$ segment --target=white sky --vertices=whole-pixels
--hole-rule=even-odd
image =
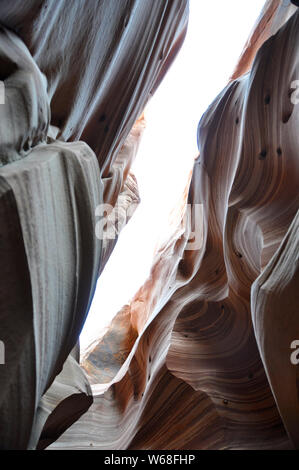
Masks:
[[[146,108],[146,127],[137,157],[132,168],[137,178],[142,202],[129,223],[122,231],[116,246],[98,282],[93,302],[86,322],[80,337],[81,350],[88,346],[110,322],[113,317],[133,296],[146,279],[150,271],[155,247],[161,238],[167,231],[167,218],[171,210],[181,198],[193,160],[197,154],[197,126],[201,116],[216,96],[226,85],[251,30],[264,4],[264,0],[190,0],[190,15],[187,35],[181,50],[156,93]]]

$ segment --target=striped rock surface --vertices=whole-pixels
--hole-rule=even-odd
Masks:
[[[77,342],[91,302],[98,276],[109,257],[113,244],[103,245],[95,230],[95,211],[99,204],[108,203],[125,209],[139,199],[136,181],[130,171],[130,164],[136,152],[142,125],[129,136],[130,131],[165,74],[184,38],[188,15],[188,0],[73,0],[71,9],[68,1],[43,0],[0,2],[0,79],[5,88],[5,103],[0,105],[0,247],[1,271],[0,306],[0,338],[5,347],[5,363],[0,370],[0,448],[7,449],[43,448],[53,441],[89,407],[93,399],[89,383],[75,356],[70,354]]]

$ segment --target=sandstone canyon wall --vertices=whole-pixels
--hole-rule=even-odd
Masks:
[[[2,267],[0,308],[1,340],[5,345],[5,365],[1,365],[0,386],[0,446],[4,449],[36,448],[46,419],[49,426],[43,436],[48,444],[89,407],[92,400],[90,386],[72,351],[76,344],[93,295],[97,279],[109,254],[109,246],[104,247],[95,234],[95,209],[102,202],[113,204],[138,198],[136,183],[128,174],[130,162],[120,155],[126,138],[177,52],[185,35],[188,8],[187,1],[109,0],[74,0],[71,9],[68,1],[0,1],[0,78],[5,88],[5,104],[0,105],[1,263]],[[133,156],[134,145],[129,143],[128,156]]]

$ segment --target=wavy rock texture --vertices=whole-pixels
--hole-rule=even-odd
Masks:
[[[0,442],[2,448],[26,448],[33,439],[33,424],[40,399],[62,368],[65,361],[76,342],[90,304],[98,274],[101,242],[94,235],[94,209],[101,200],[99,167],[93,153],[84,143],[71,143],[55,142],[50,144],[36,146],[26,158],[2,167],[0,171],[1,197],[1,258],[2,262],[1,315],[1,337],[6,347],[6,362],[1,371],[1,403],[0,416],[2,433]]]
[[[0,32],[0,79],[5,83],[5,98],[6,104],[1,104],[0,109],[0,166],[22,158],[27,155],[31,147],[46,141],[49,124],[50,110],[47,92],[47,81],[38,68],[25,45],[16,35],[1,27]]]
[[[83,139],[95,152],[100,164],[101,173],[107,178],[113,172],[112,163],[135,122],[142,113],[147,101],[158,85],[170,64],[184,38],[187,18],[187,0],[73,0],[71,10],[67,1],[46,0],[13,0],[9,2],[0,2],[0,15],[1,23],[15,32],[24,42],[42,73],[47,77],[49,97],[51,101],[51,123],[60,129],[58,137],[66,141]]]
[[[231,78],[235,79],[247,72],[251,69],[252,63],[258,50],[264,42],[277,32],[280,27],[292,16],[296,10],[296,1],[285,0],[267,0],[247,41]]]
[[[0,370],[0,447],[6,449],[43,448],[55,439],[90,406],[92,400],[90,387],[76,357],[69,356],[77,341],[88,311],[98,276],[108,258],[114,243],[103,246],[95,233],[95,209],[100,204],[105,202],[125,209],[139,200],[135,178],[129,171],[130,163],[135,154],[142,127],[142,118],[129,136],[132,126],[139,117],[147,101],[160,82],[177,52],[185,35],[188,12],[187,0],[112,0],[74,0],[71,10],[67,1],[13,0],[0,3],[0,77],[5,87],[5,104],[0,105],[0,236],[1,278],[0,303],[0,325],[1,339],[5,344],[6,364]]]
[[[291,363],[290,358],[290,346],[294,339],[298,340],[299,335],[298,306],[299,302],[298,281],[299,226],[299,211],[293,221],[279,248],[265,269],[253,284],[251,301],[254,328],[267,375],[280,413],[287,431],[295,447],[299,449],[299,366]]]
[[[58,438],[64,431],[84,413],[86,412],[93,401],[91,388],[88,380],[79,364],[79,357],[74,358],[71,354],[65,362],[62,370],[40,401],[36,421],[34,425],[34,432],[35,434],[32,446],[34,450],[37,440],[39,440],[37,449],[43,449]]]
[[[149,279],[132,300],[116,317],[105,335],[85,358],[83,365],[91,376],[94,402],[88,411],[49,448],[162,449],[285,449],[298,444],[298,370],[290,362],[290,343],[298,334],[298,297],[296,292],[298,267],[298,231],[296,214],[298,210],[298,106],[292,104],[291,95],[294,91],[290,84],[299,77],[298,49],[299,13],[289,2],[268,2],[252,35],[253,43],[248,43],[237,67],[235,77],[211,105],[201,120],[198,129],[199,156],[195,162],[188,200],[193,208],[192,217],[187,219],[187,225],[181,223],[169,243],[159,250]],[[202,245],[196,250],[186,250],[186,244],[195,226],[195,215],[203,206],[203,223],[197,230],[203,230]]]

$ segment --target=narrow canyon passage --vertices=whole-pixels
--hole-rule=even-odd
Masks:
[[[211,29],[206,19],[213,16],[215,6],[211,3],[191,0],[187,33],[182,47],[164,79],[148,104],[140,124],[136,123],[136,130],[129,139],[137,141],[139,146],[130,170],[136,175],[140,200],[133,216],[124,227],[106,266],[98,282],[94,300],[82,333],[80,337],[81,353],[84,357],[87,348],[102,335],[113,317],[124,305],[128,303],[150,274],[155,252],[172,236],[177,227],[171,221],[180,204],[193,167],[194,160],[198,154],[196,132],[199,119],[216,95],[226,84],[258,15],[264,4],[263,0],[252,1],[244,6],[237,0],[218,4],[218,14],[214,21],[214,29]],[[199,59],[199,45],[205,43],[205,47],[201,50]],[[136,132],[141,126],[141,136]],[[118,295],[112,295],[116,289]],[[217,37],[213,32],[217,30]]]

